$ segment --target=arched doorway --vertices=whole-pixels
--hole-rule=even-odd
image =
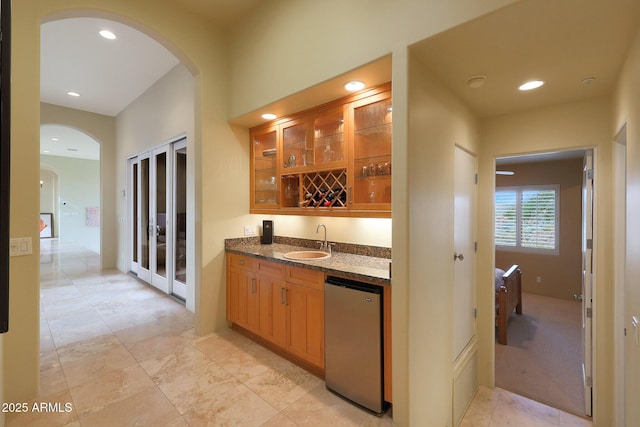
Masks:
[[[53,125],[42,125],[40,134],[41,190],[41,214],[52,213],[53,234],[51,236],[67,242],[72,242],[98,254],[101,252],[100,216],[101,211],[100,188],[100,143],[85,133],[67,126]]]

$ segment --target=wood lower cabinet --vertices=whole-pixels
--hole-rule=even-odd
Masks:
[[[249,257],[228,253],[227,258],[227,320],[242,327],[310,364],[321,371],[324,371],[324,273],[308,270],[260,260],[253,260]],[[293,283],[285,279],[290,277]]]
[[[286,345],[286,306],[284,303],[285,299],[286,286],[284,281],[278,278],[258,275],[257,280],[259,299],[259,305],[258,309],[259,323],[256,333],[277,345],[283,347]]]
[[[321,273],[308,270],[304,270],[311,280],[305,284],[299,284],[287,282],[286,297],[288,326],[287,331],[287,350],[319,367],[324,369],[324,292],[323,285],[325,276]],[[294,269],[293,266],[286,269]]]

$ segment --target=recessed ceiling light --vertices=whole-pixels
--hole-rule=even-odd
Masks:
[[[266,114],[262,114],[262,118],[266,119],[267,120],[272,120],[276,118],[277,116],[275,114],[269,113],[264,113]]]
[[[102,30],[100,31],[99,32],[100,36],[101,36],[106,39],[111,40],[112,40],[116,39],[116,35],[112,32],[108,30]]]
[[[520,87],[519,85],[519,90],[524,91],[532,90],[541,87],[544,83],[543,81],[535,80],[524,83]]]
[[[48,153],[51,151],[47,150],[43,150],[43,153]]]
[[[67,148],[68,151],[76,152],[80,150],[73,148]]]
[[[50,139],[53,141],[58,141],[61,139],[54,137]]]
[[[353,81],[346,83],[344,86],[345,89],[349,91],[357,91],[362,89],[366,86],[363,82],[359,81]]]
[[[72,91],[67,92],[68,95],[74,97],[79,97],[80,95],[79,93]]]
[[[482,75],[479,75],[468,78],[466,84],[467,82],[468,87],[475,89],[480,87],[484,85],[486,81],[486,77]]]

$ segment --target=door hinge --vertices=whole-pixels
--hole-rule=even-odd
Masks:
[[[586,242],[586,249],[592,250],[593,248],[593,239],[587,239]]]
[[[592,309],[593,308],[589,307],[587,308],[586,309],[586,317],[588,318],[592,318]]]
[[[477,254],[478,248],[478,242],[476,242],[478,241],[474,242],[474,252],[476,252]]]
[[[593,169],[588,169],[587,172],[587,179],[593,180],[594,178],[594,173]]]
[[[478,182],[478,175],[477,173],[475,174],[474,183],[477,184]]]
[[[588,387],[592,387],[593,385],[592,378],[591,376],[587,376],[585,379],[586,386]]]
[[[477,308],[474,308],[473,313],[474,318],[477,318]]]

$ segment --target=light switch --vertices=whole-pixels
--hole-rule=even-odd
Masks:
[[[22,237],[20,238],[10,238],[10,256],[17,256],[32,255],[32,237]]]

